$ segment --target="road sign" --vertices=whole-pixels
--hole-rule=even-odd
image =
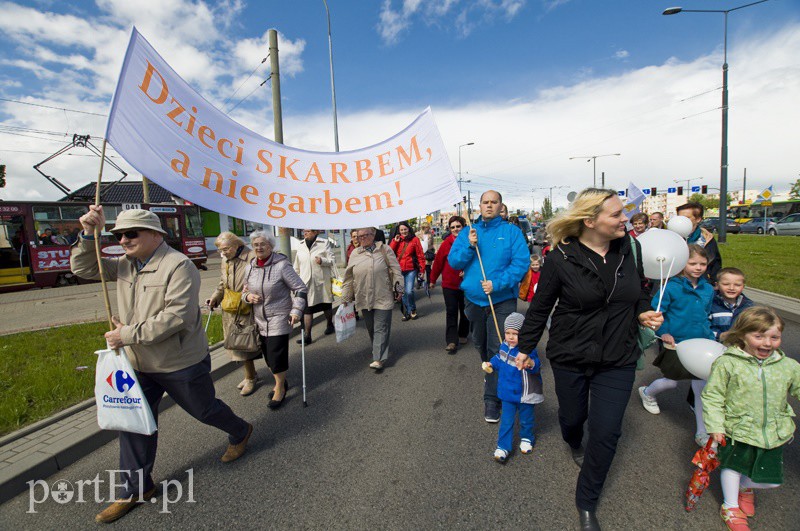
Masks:
[[[620,190],[616,193],[618,193],[618,196],[623,196],[623,198],[626,194],[626,191],[624,190]]]
[[[691,188],[691,192],[694,193],[698,193],[701,191],[701,187],[699,185],[697,186],[692,186]]]
[[[770,187],[761,192],[759,195],[760,198],[768,200],[771,199],[774,194],[773,193]]]
[[[642,190],[642,191],[644,195],[651,195],[651,190],[650,188],[646,188]]]
[[[762,201],[760,204],[760,206],[768,207],[773,206],[773,205],[772,201]]]
[[[669,187],[667,191],[669,192],[667,193],[675,193],[677,192],[677,188],[675,187]]]

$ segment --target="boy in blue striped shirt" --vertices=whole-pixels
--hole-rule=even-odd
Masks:
[[[753,301],[742,293],[745,286],[745,275],[739,268],[728,267],[720,270],[717,276],[716,292],[713,299],[709,318],[711,328],[718,341],[720,334],[729,330],[738,316],[744,309],[753,306]]]

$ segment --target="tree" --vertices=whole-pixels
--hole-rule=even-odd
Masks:
[[[710,198],[700,193],[696,193],[691,196],[688,199],[689,202],[696,202],[701,204],[706,210],[710,209],[715,210],[719,208],[719,198]],[[728,206],[736,203],[733,197],[729,193],[727,202]]]
[[[800,199],[800,178],[798,178],[791,186],[791,188],[789,194],[790,198],[795,200]]]
[[[541,210],[541,214],[543,219],[547,220],[553,217],[553,212],[552,205],[549,198],[545,198]]]

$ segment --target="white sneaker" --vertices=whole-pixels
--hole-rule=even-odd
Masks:
[[[645,409],[652,414],[660,414],[660,409],[657,402],[656,398],[650,396],[645,393],[646,386],[642,386],[638,388],[639,395],[642,401],[642,404]]]
[[[508,456],[508,452],[500,448],[497,448],[494,453],[494,460],[501,464],[505,463]]]
[[[533,446],[530,440],[526,439],[521,439],[519,448],[522,454],[530,454],[532,451]]]
[[[383,363],[380,361],[374,361],[368,366],[371,368],[377,370],[379,370],[383,368]]]
[[[705,433],[697,433],[695,436],[695,440],[696,444],[702,448],[704,448],[706,445],[710,437],[709,434]]]

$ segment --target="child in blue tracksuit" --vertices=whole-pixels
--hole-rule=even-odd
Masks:
[[[715,288],[704,277],[708,263],[708,256],[703,248],[695,244],[690,244],[688,261],[681,275],[669,280],[661,302],[661,311],[664,317],[664,322],[658,331],[665,347],[653,363],[660,368],[664,377],[656,380],[648,386],[639,387],[639,393],[644,409],[653,414],[661,413],[655,396],[666,390],[678,388],[678,380],[690,380],[695,398],[696,432],[695,441],[700,446],[704,446],[708,438],[702,416],[702,404],[700,396],[706,382],[698,379],[683,367],[675,350],[675,344],[688,339],[701,338],[715,340],[710,324],[709,317]],[[651,303],[655,308],[658,304],[658,294]]]
[[[524,321],[524,315],[514,312],[509,315],[504,322],[505,340],[500,346],[499,352],[488,362],[482,362],[482,368],[486,373],[498,372],[497,394],[502,403],[502,410],[498,435],[497,448],[494,453],[494,459],[501,464],[505,462],[512,448],[514,424],[518,413],[520,429],[520,451],[524,454],[531,453],[534,442],[534,405],[544,401],[542,380],[540,372],[541,364],[536,349],[531,353],[524,369],[518,369],[516,363],[518,335]]]
[[[741,312],[753,305],[753,301],[742,293],[745,286],[745,275],[741,270],[731,267],[720,269],[716,279],[717,285],[709,316],[711,329],[718,341],[721,334],[729,330]]]

